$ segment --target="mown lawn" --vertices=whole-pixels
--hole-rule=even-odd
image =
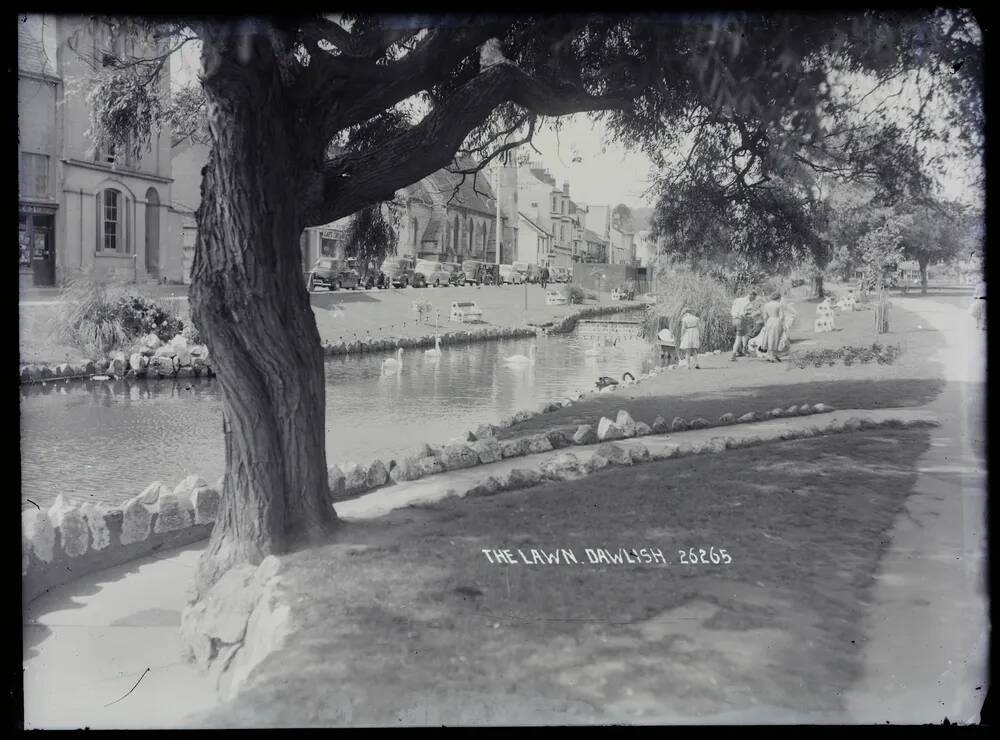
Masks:
[[[298,600],[294,605],[295,630],[286,647],[267,658],[241,696],[207,716],[215,726],[719,721],[729,713],[753,712],[758,721],[844,721],[841,694],[859,676],[862,617],[885,538],[915,480],[914,463],[928,445],[928,431],[882,429],[619,468],[586,478],[473,500],[450,499],[432,507],[406,509],[367,523],[345,524],[331,544],[289,556],[286,583]],[[578,565],[490,564],[481,549],[572,549]],[[584,548],[638,549],[661,548],[669,565],[589,565]],[[732,564],[681,565],[678,549],[726,548]]]

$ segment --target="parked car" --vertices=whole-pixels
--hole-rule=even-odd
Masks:
[[[482,285],[496,285],[500,283],[499,270],[499,265],[492,263],[484,263],[480,268],[481,277],[480,281]]]
[[[453,262],[442,263],[445,270],[449,272],[449,284],[454,285],[461,285],[464,281],[464,272],[460,263]]]
[[[557,283],[570,283],[572,276],[571,271],[566,267],[561,267],[557,266],[549,268],[550,274],[550,281]]]
[[[482,280],[482,267],[484,263],[478,260],[464,260],[461,266],[465,277],[463,281],[465,285],[476,284],[481,284]]]
[[[421,275],[426,286],[427,285],[437,287],[450,285],[451,273],[445,269],[442,263],[431,260],[419,260],[416,264],[414,270],[415,275]]]
[[[520,284],[524,282],[524,277],[521,272],[517,271],[513,265],[500,265],[499,272],[500,282],[503,284]]]
[[[532,282],[530,279],[530,271],[531,265],[527,262],[514,261],[511,267],[516,271],[522,275],[522,282]]]
[[[393,256],[385,259],[380,268],[381,272],[385,275],[388,282],[391,286],[398,287],[403,287],[414,284],[414,261],[408,257]]]
[[[317,287],[326,287],[330,290],[344,288],[357,289],[359,281],[359,277],[356,271],[348,267],[344,262],[328,257],[321,257],[314,263],[307,282],[307,287],[310,291]]]

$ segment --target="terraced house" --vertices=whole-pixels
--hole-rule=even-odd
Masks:
[[[172,191],[170,132],[166,128],[153,136],[149,146],[138,159],[126,151],[97,150],[87,134],[90,113],[86,101],[89,81],[101,68],[126,55],[154,56],[160,52],[160,43],[152,39],[132,39],[116,34],[110,25],[81,16],[33,14],[18,16],[18,54],[19,260],[21,287],[56,285],[82,270],[96,275],[140,280],[181,279],[182,257],[179,249],[164,248],[181,238],[172,232],[179,222],[170,211]],[[166,90],[170,74],[165,70],[160,82]]]

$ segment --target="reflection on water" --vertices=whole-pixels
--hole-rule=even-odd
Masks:
[[[441,357],[426,357],[423,349],[404,351],[400,370],[382,373],[381,363],[390,353],[334,358],[327,360],[327,454],[329,463],[391,458],[422,441],[441,442],[481,423],[561,397],[574,390],[591,388],[599,375],[620,378],[626,370],[636,375],[650,367],[653,355],[648,345],[640,341],[623,341],[597,358],[584,355],[594,340],[574,334],[441,347]],[[172,381],[92,381],[26,386],[21,389],[22,498],[49,504],[60,492],[75,498],[121,503],[158,478],[171,487],[188,473],[197,473],[213,483],[224,470],[220,388],[215,380],[189,379]],[[536,365],[508,368],[501,359],[512,354],[527,354],[531,343],[536,342]]]

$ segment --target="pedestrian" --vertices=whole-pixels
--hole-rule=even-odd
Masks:
[[[700,369],[698,362],[698,352],[700,348],[700,320],[690,308],[683,308],[681,319],[681,332],[680,348],[685,354],[685,361],[688,369]]]
[[[986,330],[986,285],[985,281],[980,281],[975,288],[969,308],[969,312],[976,320],[976,328],[982,330]]]
[[[737,358],[746,355],[748,338],[752,329],[753,315],[756,311],[755,303],[757,296],[756,290],[751,290],[748,295],[736,298],[731,306],[731,319],[735,334],[731,360],[735,362]]]
[[[758,351],[765,353],[765,359],[770,362],[780,362],[777,354],[782,344],[782,339],[785,333],[785,319],[780,292],[774,292],[770,297],[768,302],[764,304],[762,311],[765,321],[758,342]]]
[[[668,325],[668,318],[661,315],[659,325],[661,327],[657,335],[660,346],[660,357],[661,363],[668,366],[680,360],[676,345],[676,340]]]
[[[547,266],[542,264],[540,272],[540,280],[542,288],[545,289],[549,280],[550,274]]]

